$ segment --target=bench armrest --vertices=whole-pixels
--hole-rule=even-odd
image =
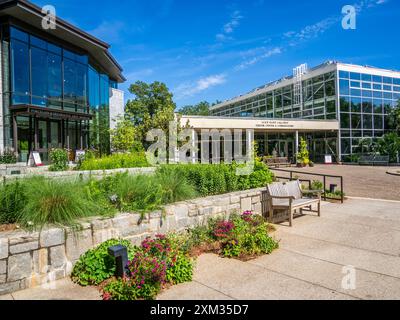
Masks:
[[[269,196],[270,198],[275,199],[284,199],[295,200],[295,197],[293,196]]]

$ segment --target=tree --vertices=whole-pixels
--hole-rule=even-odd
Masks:
[[[189,105],[185,106],[179,110],[180,113],[184,115],[192,115],[205,116],[209,116],[210,114],[210,105],[208,102],[204,101],[194,105]]]
[[[393,108],[389,114],[389,129],[397,131],[400,135],[400,101],[399,101],[396,107]]]
[[[175,113],[176,106],[173,100],[173,96],[165,84],[157,81],[150,84],[140,81],[138,81],[130,86],[129,91],[136,97],[132,100],[128,100],[126,107],[126,115],[136,127],[136,135],[138,140],[142,142],[144,146],[149,145],[145,140],[148,131],[155,128],[163,130],[166,134],[168,133],[169,123],[175,119]]]
[[[391,162],[397,162],[399,153],[400,153],[400,138],[398,134],[394,132],[386,134],[380,139],[379,139],[377,143],[380,154],[389,156]]]
[[[110,130],[111,140],[111,144],[113,151],[138,151],[143,148],[140,141],[137,140],[137,134],[136,129],[133,123],[128,119],[123,118],[125,117],[121,117],[117,120],[117,124],[115,128]]]

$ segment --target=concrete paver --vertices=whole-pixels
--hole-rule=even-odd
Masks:
[[[182,300],[277,299],[393,299],[400,299],[400,202],[359,199],[349,199],[343,205],[335,203],[324,203],[322,207],[322,217],[319,218],[312,214],[295,219],[293,228],[289,228],[285,224],[279,225],[273,236],[280,241],[280,249],[271,254],[246,262],[230,259],[224,259],[212,254],[201,255],[196,264],[193,282],[174,286],[158,295],[160,300]],[[54,289],[35,288],[0,297],[0,299],[66,299],[78,299],[83,300],[100,299],[100,295],[95,287],[82,288],[65,279],[55,283]],[[352,291],[343,288],[342,283],[345,275],[343,267],[355,267],[355,287]]]

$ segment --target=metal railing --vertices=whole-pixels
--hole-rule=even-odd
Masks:
[[[295,177],[294,175],[297,174],[313,176],[322,177],[323,189],[324,192],[322,198],[323,196],[324,201],[329,200],[340,200],[342,204],[344,201],[345,196],[344,189],[344,181],[343,176],[333,175],[329,175],[325,174],[315,173],[299,171],[289,170],[274,168],[269,168],[271,169],[269,170],[289,173],[289,176],[287,177],[280,176],[276,176],[277,179],[286,179],[290,181],[297,180],[301,182],[305,182],[309,184],[309,189],[313,188],[312,187],[312,180],[310,179],[303,179]],[[329,179],[330,178],[335,179],[339,179],[340,181],[340,198],[334,198],[327,195],[327,179]]]

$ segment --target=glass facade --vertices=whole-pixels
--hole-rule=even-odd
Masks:
[[[243,117],[291,118],[320,119],[336,119],[336,76],[335,72],[329,72],[302,82],[303,92],[303,98],[304,102],[303,106],[294,104],[295,98],[295,89],[293,84],[265,92],[250,98],[244,99],[238,102],[232,103],[213,111],[211,115],[218,116]]]
[[[366,72],[362,73],[343,71],[342,72],[336,63],[336,70],[329,72],[324,72],[302,81],[302,96],[303,102],[300,106],[295,104],[295,84],[285,85],[283,79],[281,85],[277,82],[260,90],[259,94],[249,94],[250,97],[243,96],[236,101],[228,102],[211,110],[213,116],[230,117],[262,117],[280,119],[290,118],[297,119],[303,119],[338,120],[340,124],[340,139],[341,155],[344,161],[349,159],[352,154],[359,154],[363,152],[360,147],[360,141],[364,138],[379,139],[388,131],[388,115],[390,111],[398,102],[400,98],[400,77],[390,77],[379,75],[370,68],[365,68]],[[304,134],[310,145],[310,151],[315,160],[321,159],[324,154],[334,154],[338,144],[338,140],[334,132]],[[265,143],[261,142],[261,150],[266,154],[270,155],[273,148],[281,155],[283,150],[291,149],[292,138],[282,140],[281,136],[268,134]]]
[[[357,73],[345,71],[339,71],[340,120],[341,136],[341,153],[345,158],[361,152],[360,140],[364,138],[378,139],[384,135],[388,128],[388,116],[390,109],[396,105],[400,98],[400,78],[385,77],[368,73]]]
[[[87,54],[73,50],[23,31],[17,27],[4,24],[2,30],[3,92],[5,139],[6,148],[15,146],[14,137],[16,133],[24,140],[18,142],[18,151],[21,162],[29,151],[36,149],[44,153],[51,147],[63,147],[71,150],[91,148],[97,149],[102,153],[110,152],[109,124],[109,88],[117,88],[118,85],[91,63]],[[25,106],[27,105],[40,108],[54,112],[58,111],[65,116],[58,119],[52,115],[45,119],[44,116],[17,116],[18,129],[14,132],[11,119],[12,113],[7,107]],[[66,114],[72,115],[69,120]]]

